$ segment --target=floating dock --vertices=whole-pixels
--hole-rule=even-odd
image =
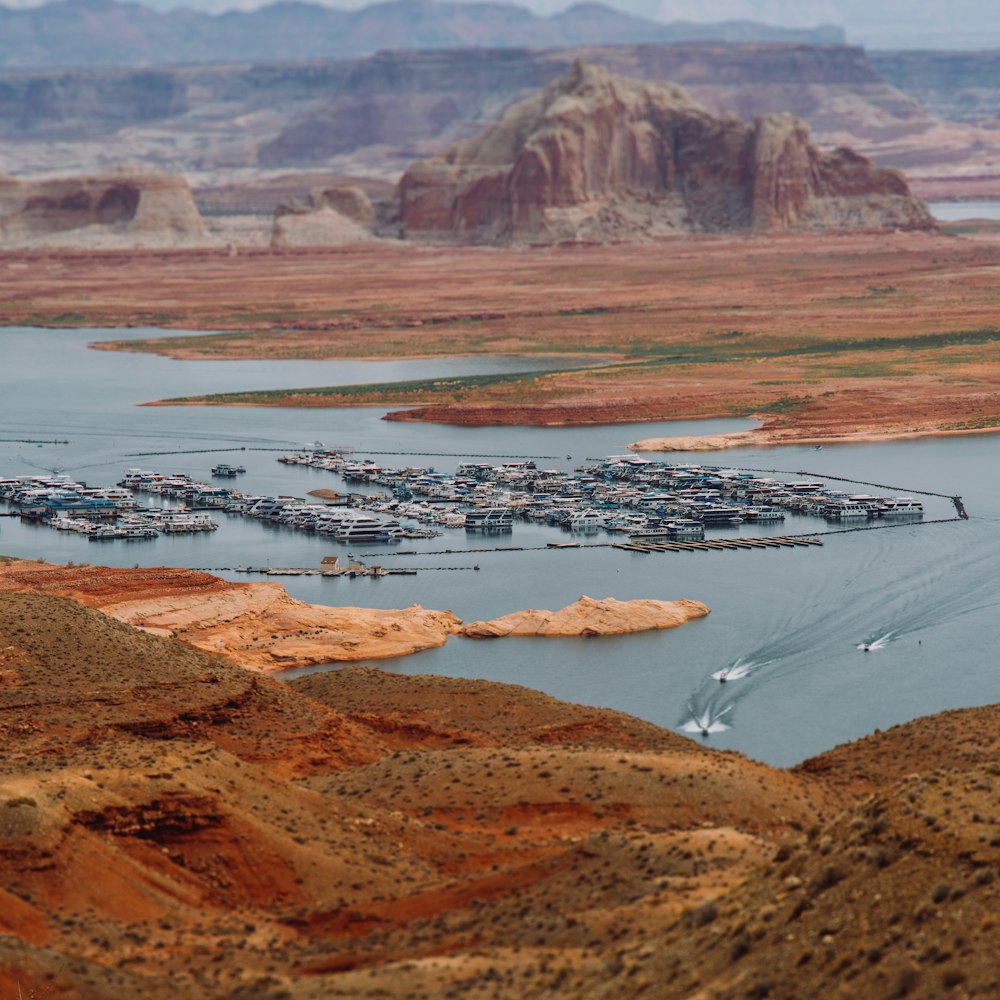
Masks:
[[[796,536],[762,536],[735,540],[705,540],[693,541],[669,540],[644,542],[612,543],[611,548],[645,554],[657,552],[682,552],[728,550],[746,550],[776,548],[790,548],[823,546],[822,540],[814,537]]]

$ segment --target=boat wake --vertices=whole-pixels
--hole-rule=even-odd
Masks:
[[[740,680],[750,676],[755,667],[763,666],[765,664],[756,664],[744,660],[742,657],[737,659],[734,663],[722,669],[712,673],[711,677],[716,680],[722,683]]]
[[[888,632],[883,635],[871,637],[863,642],[856,645],[856,648],[865,652],[876,651],[886,648],[896,633],[894,632]]]
[[[677,724],[680,731],[705,735],[735,728],[738,706],[747,698],[758,695],[765,686],[828,670],[832,662],[844,656],[844,636],[855,633],[859,623],[868,624],[866,641],[853,641],[856,650],[881,651],[918,631],[941,625],[975,611],[1000,605],[989,558],[974,555],[975,539],[967,537],[947,558],[932,565],[893,566],[887,578],[884,547],[871,548],[851,572],[842,577],[825,577],[797,602],[786,604],[767,627],[761,643],[708,674],[686,701],[684,711]],[[963,583],[961,588],[954,587],[959,567]],[[869,620],[875,609],[881,622]]]
[[[699,711],[689,704],[692,717],[679,727],[683,732],[696,733],[706,736],[712,733],[717,733],[729,730],[731,726],[720,720],[732,710],[733,706],[727,706],[718,711],[708,709]]]
[[[907,577],[907,585],[889,596],[880,609],[881,623],[869,631],[870,638],[856,646],[860,650],[876,651],[910,636],[925,632],[969,615],[1000,606],[1000,593],[996,588],[993,554],[971,558],[958,557],[946,566],[935,569],[916,582]],[[956,579],[961,579],[961,586],[955,586]]]

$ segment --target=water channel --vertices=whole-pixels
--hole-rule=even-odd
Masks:
[[[933,216],[940,222],[949,223],[973,219],[994,220],[1000,220],[1000,200],[960,200],[958,201],[928,203],[928,208]]]

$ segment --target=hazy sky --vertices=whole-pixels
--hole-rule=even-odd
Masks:
[[[871,47],[968,48],[1000,47],[1000,0],[951,0],[947,2],[920,0],[712,0],[600,0],[609,6],[659,21],[684,20],[703,22],[730,19],[750,19],[776,25],[802,27],[827,23],[844,27],[850,42]],[[268,0],[141,0],[148,6],[164,9],[183,6],[210,12],[264,6]],[[569,7],[572,0],[509,0],[543,15]],[[373,0],[340,0],[326,5],[348,9],[365,6]],[[0,4],[11,7],[38,6],[38,0],[0,0]]]

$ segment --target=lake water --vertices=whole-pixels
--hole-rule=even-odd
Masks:
[[[940,222],[953,222],[971,219],[977,219],[1000,220],[1000,201],[994,200],[974,200],[970,201],[961,201],[928,203],[928,208],[933,216]]]
[[[829,475],[964,496],[971,520],[837,535],[814,549],[639,555],[605,548],[553,551],[434,554],[438,549],[478,549],[484,540],[453,531],[441,538],[403,544],[428,555],[384,558],[385,565],[428,567],[414,576],[354,580],[307,577],[282,579],[292,594],[305,600],[336,605],[449,608],[469,621],[528,607],[558,608],[585,594],[593,597],[699,599],[713,608],[711,616],[676,630],[600,639],[453,640],[441,649],[378,664],[388,670],[486,678],[524,684],[569,700],[620,709],[672,728],[704,713],[732,727],[707,737],[712,744],[785,765],[864,733],[946,708],[1000,701],[996,645],[1000,584],[1000,471],[997,436],[988,433],[873,445],[739,449],[683,459]],[[152,331],[60,331],[0,330],[0,476],[58,469],[96,484],[114,484],[128,465],[186,473],[205,480],[216,461],[241,462],[249,471],[237,483],[244,492],[304,495],[309,489],[342,485],[331,473],[276,463],[276,454],[314,440],[349,445],[387,464],[429,464],[448,471],[466,455],[536,456],[544,467],[573,468],[591,458],[622,452],[629,441],[661,434],[716,433],[750,426],[739,420],[620,425],[589,428],[466,428],[384,422],[381,409],[312,410],[135,406],[144,400],[205,392],[383,381],[439,375],[539,369],[539,358],[464,358],[402,362],[181,362],[151,355],[96,352],[85,347],[91,340],[156,334]],[[244,565],[316,566],[323,555],[346,551],[333,541],[220,513],[221,529],[210,536],[166,536],[151,542],[90,544],[85,537],[0,518],[0,553],[59,562],[217,567]],[[556,528],[516,524],[513,534],[485,545],[540,545],[569,537]],[[924,497],[928,519],[953,515],[950,502]],[[748,676],[721,684],[710,675],[740,662]],[[790,517],[783,530],[806,531],[827,527],[823,521]],[[141,457],[134,454],[218,448],[248,450]],[[878,651],[861,652],[859,642],[888,635]],[[16,439],[69,439],[69,445],[31,444]],[[757,530],[744,524],[733,535]]]

